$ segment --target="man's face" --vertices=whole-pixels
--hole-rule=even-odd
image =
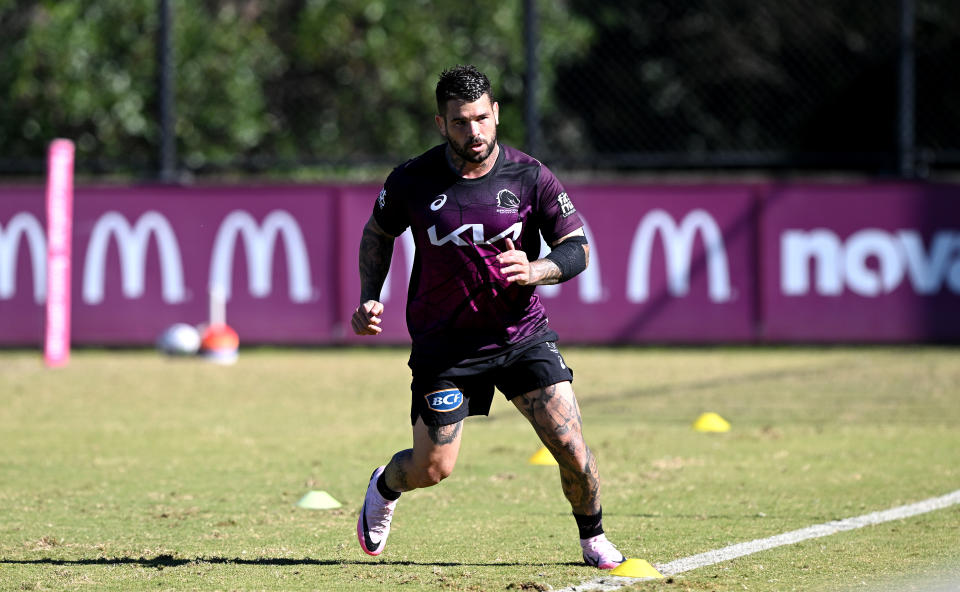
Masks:
[[[451,99],[447,103],[445,116],[436,115],[436,122],[441,134],[446,140],[455,154],[466,161],[473,163],[481,163],[489,157],[496,146],[499,111],[498,102],[491,103],[489,94],[485,94],[475,102],[465,102]]]

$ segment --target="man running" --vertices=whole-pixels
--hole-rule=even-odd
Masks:
[[[604,535],[597,463],[582,436],[580,410],[571,384],[573,375],[556,346],[557,334],[550,328],[535,286],[566,282],[588,266],[589,250],[582,222],[564,188],[550,170],[535,159],[496,140],[500,109],[492,94],[488,78],[472,66],[458,66],[442,72],[436,88],[438,130],[446,141],[398,167],[389,175],[363,231],[359,253],[361,300],[350,321],[356,335],[379,335],[384,306],[378,299],[390,265],[395,238],[410,227],[416,247],[406,314],[411,341],[413,447],[399,452],[372,473],[357,526],[357,536],[365,553],[378,556],[383,550],[400,493],[435,485],[452,473],[460,449],[463,421],[470,415],[488,415],[495,386],[518,408],[559,463],[562,488],[577,523],[583,559],[589,565],[611,570],[626,559]],[[553,250],[539,260],[542,236]]]

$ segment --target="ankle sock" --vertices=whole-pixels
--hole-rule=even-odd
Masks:
[[[385,473],[381,473],[377,480],[376,485],[379,492],[383,498],[389,501],[395,501],[400,497],[401,493],[393,490],[388,487],[385,481]]]
[[[575,519],[579,530],[579,535],[581,539],[587,539],[604,533],[602,522],[602,509],[595,515],[584,515],[573,513]]]

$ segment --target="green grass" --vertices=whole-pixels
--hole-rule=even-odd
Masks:
[[[399,349],[243,350],[238,365],[224,368],[198,360],[166,359],[151,351],[79,351],[65,369],[46,370],[36,352],[0,351],[0,590],[512,590],[570,586],[601,574],[580,564],[575,526],[560,490],[556,469],[526,463],[540,443],[514,407],[498,397],[489,417],[468,420],[460,460],[452,477],[439,486],[403,496],[386,552],[377,559],[362,554],[355,540],[355,520],[370,470],[410,444],[407,351]],[[960,489],[960,352],[951,348],[872,347],[868,348],[565,349],[584,416],[586,437],[600,460],[607,533],[630,556],[662,563],[732,544],[938,496]],[[767,551],[654,582],[637,582],[633,590],[901,590],[944,574],[956,574],[960,561],[960,506]],[[345,505],[337,511],[297,509],[298,498],[311,489],[327,491]],[[718,412],[733,424],[729,434],[702,434],[689,426],[704,411]]]

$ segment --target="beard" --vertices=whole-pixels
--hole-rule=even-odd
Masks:
[[[446,139],[452,151],[459,157],[467,162],[476,163],[484,162],[492,153],[497,141],[497,136],[495,131],[493,135],[487,142],[482,140],[478,142],[476,138],[470,138],[463,144],[458,144],[448,136]],[[472,146],[481,143],[484,145],[484,149],[478,153],[473,152]]]

